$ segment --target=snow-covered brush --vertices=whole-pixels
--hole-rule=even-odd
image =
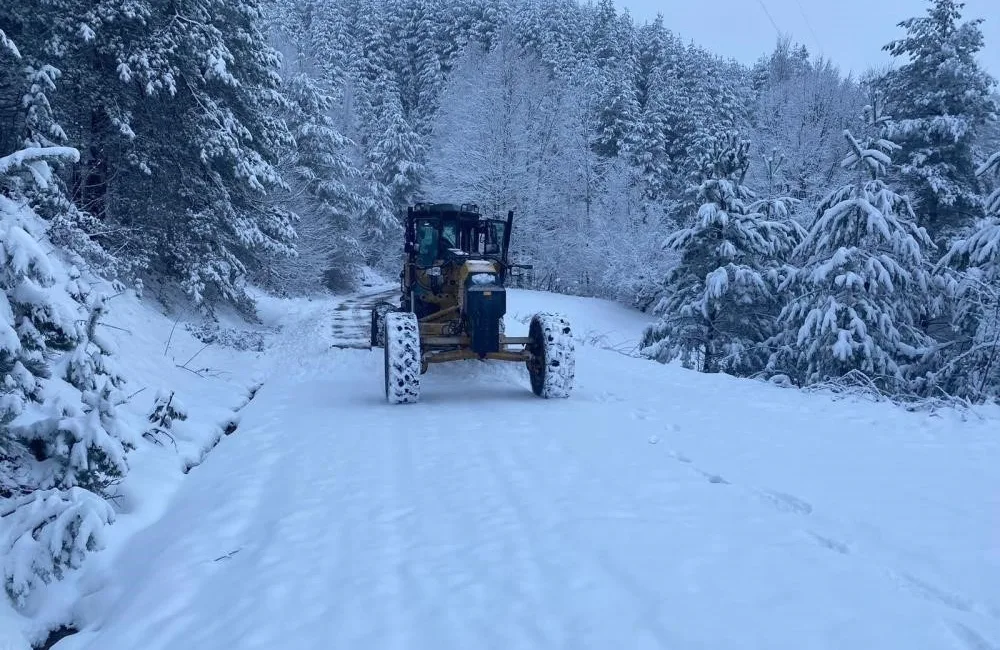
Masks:
[[[830,394],[835,399],[856,398],[878,403],[883,402],[890,403],[911,412],[926,412],[932,414],[942,409],[961,414],[963,420],[970,416],[983,419],[981,414],[976,411],[970,401],[960,396],[950,395],[939,390],[937,395],[930,396],[913,391],[910,383],[888,376],[873,377],[855,368],[839,377],[832,378],[803,387],[806,392]],[[891,385],[895,388],[885,388]]]
[[[162,438],[166,438],[177,448],[176,442],[173,432],[173,425],[175,421],[185,421],[188,416],[186,409],[175,396],[174,392],[161,390],[157,395],[153,405],[147,417],[151,425],[141,436],[146,439],[151,441],[158,445],[163,446]]]
[[[2,559],[4,588],[11,600],[18,606],[23,606],[32,592],[40,586],[62,578],[67,571],[80,568],[87,553],[102,550],[104,546],[104,527],[114,521],[114,511],[105,500],[89,491],[75,487],[67,490],[44,490],[4,502],[0,507],[0,554]]]
[[[574,340],[581,344],[635,358],[639,358],[642,356],[637,345],[626,342],[613,343],[611,340],[608,333],[604,333],[594,330],[589,330],[584,333],[574,337]]]

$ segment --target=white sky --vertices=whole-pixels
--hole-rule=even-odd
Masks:
[[[928,0],[616,0],[618,5],[629,9],[636,23],[652,20],[658,12],[663,14],[665,26],[686,41],[693,41],[717,54],[750,63],[773,49],[777,39],[777,31],[768,16],[768,12],[779,31],[806,45],[812,55],[822,54],[839,66],[844,73],[851,71],[858,75],[874,64],[886,63],[889,59],[880,47],[905,33],[896,24],[905,18],[925,14]],[[987,21],[981,26],[987,44],[980,54],[981,63],[995,77],[1000,77],[1000,0],[966,0],[962,18],[983,18]]]

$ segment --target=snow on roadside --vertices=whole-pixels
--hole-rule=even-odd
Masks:
[[[186,321],[196,321],[191,313],[169,314],[153,298],[140,300],[132,290],[117,294],[109,303],[109,315],[103,320],[102,334],[116,345],[115,363],[128,381],[123,390],[130,399],[118,409],[121,423],[138,438],[138,447],[127,455],[129,471],[122,483],[112,488],[111,501],[116,511],[115,522],[105,530],[106,549],[87,555],[82,569],[69,572],[64,579],[42,587],[22,611],[15,611],[5,596],[0,605],[0,649],[41,643],[52,629],[73,624],[86,612],[80,611],[82,594],[100,592],[115,567],[115,560],[122,546],[137,533],[161,517],[188,470],[198,465],[208,452],[239,423],[239,409],[247,404],[253,391],[261,385],[268,356],[258,348],[275,333],[269,328],[240,324],[252,345],[240,345],[231,336],[221,345],[202,341],[220,338],[217,328],[190,327]],[[151,428],[148,416],[158,396],[172,396],[173,406],[186,412],[187,419],[174,421],[170,430],[151,439],[140,435]],[[94,287],[115,294],[109,285]],[[226,333],[240,334],[234,327]]]

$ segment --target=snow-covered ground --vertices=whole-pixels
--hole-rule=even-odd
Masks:
[[[382,394],[382,351],[342,348],[344,309],[335,301],[265,301],[262,313],[267,324],[281,327],[262,354],[210,348],[189,365],[216,369],[209,378],[179,368],[169,377],[155,376],[163,360],[136,369],[140,376],[174,385],[199,421],[224,422],[244,388],[264,384],[239,414],[239,426],[185,476],[168,467],[165,454],[148,454],[133,467],[126,508],[84,584],[75,619],[82,631],[56,644],[56,650],[400,648],[432,650],[486,648],[765,649],[769,650],[1000,648],[1000,416],[996,411],[909,413],[890,405],[844,400],[720,376],[707,376],[630,357],[647,317],[607,302],[512,290],[507,332],[521,334],[534,311],[551,310],[568,314],[577,334],[577,387],[569,400],[536,399],[522,365],[472,362],[435,366],[423,377],[421,403],[389,407]],[[133,303],[117,323],[134,331],[119,337],[125,357],[161,351],[171,323]],[[194,339],[179,337],[178,364],[199,349]],[[182,447],[182,464],[200,456],[194,443]]]

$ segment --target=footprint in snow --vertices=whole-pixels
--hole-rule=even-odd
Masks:
[[[690,464],[692,461],[690,458],[679,452],[672,450],[668,452],[670,457],[679,462]]]
[[[850,555],[850,547],[845,543],[835,539],[821,535],[812,531],[808,530],[806,532],[812,539],[816,543],[822,547],[842,555]]]
[[[710,483],[717,484],[729,485],[730,483],[726,479],[719,475],[706,472],[698,470]]]
[[[971,650],[1000,650],[1000,646],[994,645],[973,629],[968,626],[958,622],[953,622],[950,625],[952,631],[961,642]]]
[[[892,573],[895,580],[913,593],[929,601],[937,602],[954,610],[967,613],[975,610],[974,604],[962,597],[907,573]]]
[[[757,491],[758,496],[778,510],[785,512],[790,512],[798,514],[807,515],[812,513],[813,507],[808,502],[793,495],[776,491],[765,490],[763,491]]]

